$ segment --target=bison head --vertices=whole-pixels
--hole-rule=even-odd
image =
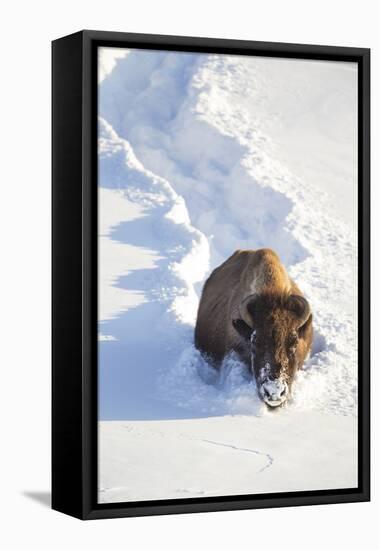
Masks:
[[[243,300],[239,308],[240,318],[232,320],[235,328],[243,338],[249,350],[251,361],[251,367],[256,379],[259,395],[264,402],[271,407],[281,406],[287,399],[291,391],[291,387],[297,371],[302,366],[310,348],[312,337],[312,317],[309,304],[304,297],[297,295],[282,296],[278,295],[253,294]]]

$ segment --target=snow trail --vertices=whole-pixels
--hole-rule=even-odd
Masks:
[[[203,93],[201,75],[208,56],[134,51],[118,63],[117,68],[101,87],[100,100],[100,113],[119,135],[128,140],[143,165],[166,179],[184,199],[193,225],[206,235],[210,243],[212,269],[238,248],[255,248],[271,246],[279,251],[284,262],[288,265],[301,260],[306,254],[297,240],[293,238],[286,225],[286,219],[292,208],[292,202],[281,192],[262,184],[262,177],[257,177],[246,163],[249,157],[254,165],[263,163],[262,152],[266,139],[251,125],[249,129],[250,139],[254,141],[255,151],[248,151],[245,143],[232,134],[228,134],[218,123],[217,117],[207,117],[208,105],[204,104],[206,96],[211,105],[220,103],[213,92]],[[262,169],[268,182],[271,178],[272,168],[268,172]]]

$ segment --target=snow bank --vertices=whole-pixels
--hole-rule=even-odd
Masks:
[[[162,368],[175,363],[180,353],[190,340],[189,328],[195,322],[197,302],[194,284],[202,280],[209,269],[209,254],[208,243],[204,236],[191,225],[184,201],[172,188],[166,180],[151,173],[137,160],[129,143],[117,135],[105,120],[99,119],[99,142],[100,164],[99,168],[100,268],[100,339],[104,342],[100,347],[100,415],[106,418],[151,416],[151,405],[157,401],[156,380]],[[140,367],[137,373],[125,363],[126,357]],[[162,414],[161,406],[158,414]]]

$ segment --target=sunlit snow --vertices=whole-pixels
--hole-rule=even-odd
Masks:
[[[107,48],[100,53],[99,120],[99,385],[100,434],[99,501],[106,502],[328,488],[356,486],[357,346],[357,261],[356,206],[357,70],[355,64],[135,50],[125,53]],[[310,302],[314,313],[315,339],[312,353],[296,382],[292,401],[281,410],[269,411],[257,396],[254,379],[234,355],[227,357],[219,373],[208,365],[193,346],[193,332],[200,290],[210,271],[239,248],[273,247]]]

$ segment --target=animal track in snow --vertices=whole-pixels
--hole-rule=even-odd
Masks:
[[[229,448],[233,450],[252,453],[256,455],[260,455],[266,457],[267,461],[267,463],[264,467],[259,470],[259,472],[262,472],[268,468],[272,465],[274,461],[273,457],[269,454],[268,453],[264,453],[260,451],[248,448],[239,447],[235,445],[227,444],[205,439],[200,440],[207,443],[215,445]]]

